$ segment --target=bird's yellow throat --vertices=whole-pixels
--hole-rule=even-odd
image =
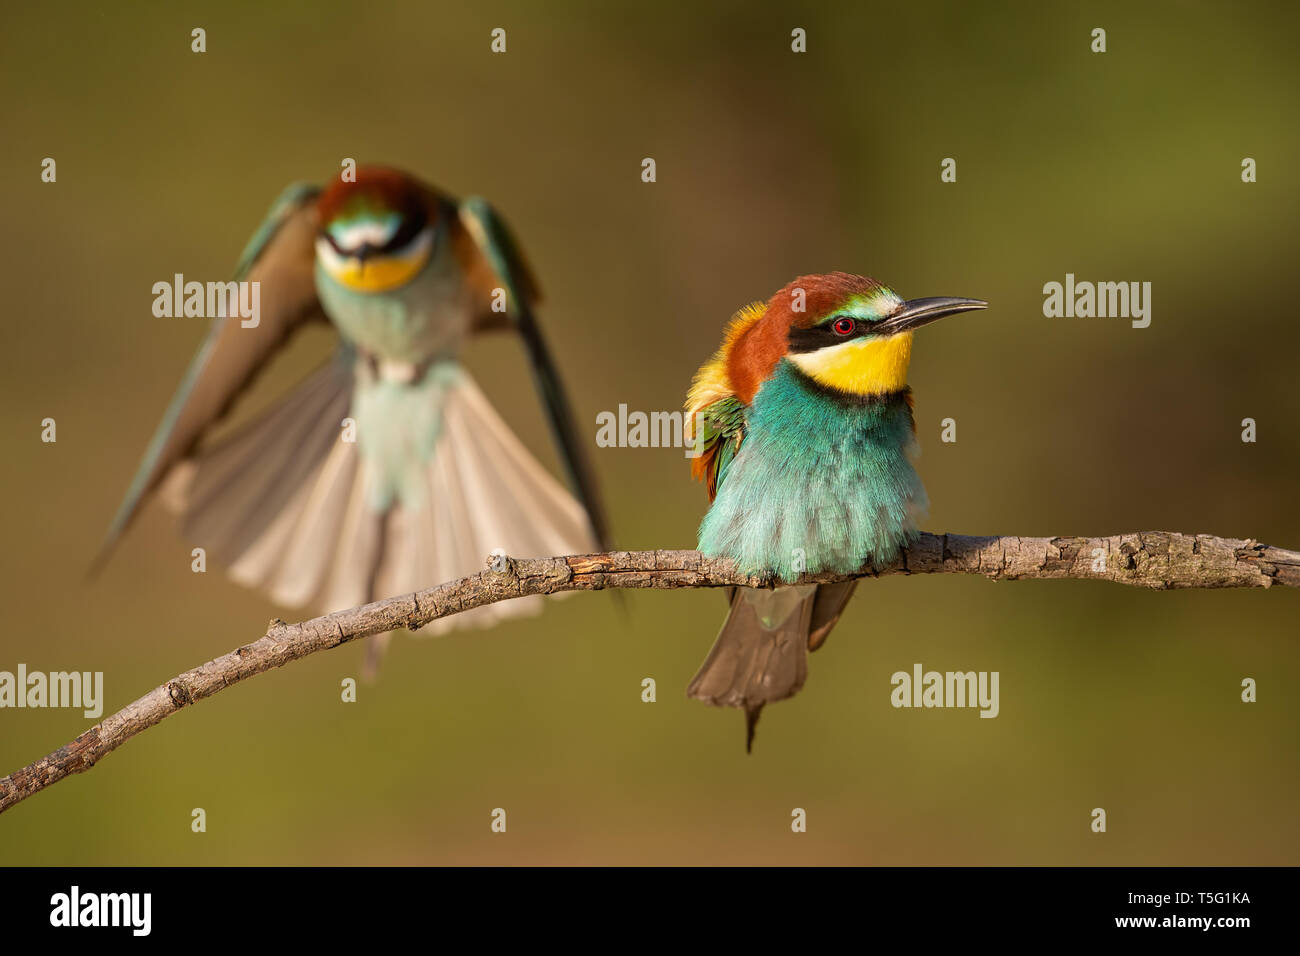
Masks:
[[[431,241],[416,241],[406,250],[398,254],[375,255],[364,260],[338,254],[321,238],[317,243],[318,258],[328,273],[337,281],[346,287],[355,291],[373,293],[386,291],[402,286],[414,278],[428,262],[431,252]]]
[[[905,332],[882,339],[862,338],[812,352],[788,354],[788,358],[816,382],[843,392],[866,396],[898,391],[906,386],[913,333]]]

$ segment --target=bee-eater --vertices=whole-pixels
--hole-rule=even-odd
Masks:
[[[829,584],[797,584],[801,574],[846,573],[891,563],[916,536],[928,502],[912,460],[917,449],[908,372],[914,330],[943,316],[987,307],[986,301],[960,298],[926,298],[907,301],[873,279],[842,273],[798,277],[764,303],[754,303],[735,313],[719,351],[696,374],[685,407],[699,454],[692,463],[694,476],[706,481],[712,503],[699,529],[699,550],[707,556],[731,558],[742,573],[764,577],[778,585],[770,589],[738,588],[730,596],[730,611],[711,651],[688,689],[689,696],[715,705],[745,708],[748,751],[762,706],[794,695],[805,682],[808,651],[820,648],[851,598],[857,581]]]
[[[455,200],[399,171],[362,166],[351,181],[336,181],[326,189],[294,184],[281,194],[240,258],[235,279],[260,284],[261,317],[254,328],[235,317],[216,318],[160,424],[108,533],[106,549],[123,533],[145,496],[157,487],[181,515],[185,537],[228,565],[237,582],[265,589],[277,603],[334,611],[476,573],[496,548],[514,556],[547,556],[609,547],[598,493],[559,378],[533,314],[539,288],[510,233],[493,208],[481,199]],[[468,336],[508,327],[520,332],[538,391],[579,503],[537,462],[498,416],[457,359]],[[315,319],[332,322],[341,340],[335,356],[267,412],[225,439],[204,447],[199,442],[289,335]],[[539,598],[486,606],[433,624],[433,633],[458,624],[488,624],[501,616],[536,611]],[[370,666],[384,644],[371,642]]]

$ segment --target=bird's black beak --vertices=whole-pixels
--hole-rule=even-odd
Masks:
[[[929,297],[905,301],[899,311],[871,325],[871,334],[886,336],[914,330],[945,316],[968,311],[985,309],[989,305],[986,301],[975,299],[947,297]]]

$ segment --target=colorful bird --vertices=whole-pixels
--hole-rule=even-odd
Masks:
[[[765,303],[754,303],[735,313],[719,351],[696,374],[685,407],[697,456],[691,465],[695,477],[706,481],[712,503],[699,529],[699,550],[707,556],[731,558],[742,573],[768,578],[777,586],[769,589],[737,588],[731,593],[729,615],[687,695],[715,705],[745,708],[748,751],[762,706],[794,695],[805,682],[808,651],[821,647],[852,596],[856,583],[798,584],[801,574],[845,573],[892,562],[915,537],[928,502],[912,461],[917,447],[910,389],[906,380],[914,330],[943,316],[988,307],[985,301],[960,298],[903,299],[871,278],[841,273],[798,277]]]
[[[353,181],[337,181],[325,189],[295,184],[283,192],[239,259],[235,279],[260,285],[260,320],[251,328],[237,316],[216,318],[161,422],[106,537],[104,555],[127,527],[144,498],[157,487],[181,514],[185,536],[228,565],[235,581],[264,589],[278,603],[332,611],[475,574],[495,548],[520,558],[608,549],[608,532],[600,498],[560,380],[533,314],[539,288],[510,233],[490,205],[476,197],[459,202],[392,168],[360,167]],[[474,333],[516,329],[525,344],[538,391],[578,502],[538,463],[499,417],[457,359],[463,344]],[[271,409],[223,440],[202,448],[203,438],[291,333],[318,319],[331,321],[342,339],[334,357]],[[539,597],[479,608],[429,626],[432,631],[538,610]],[[372,668],[384,641],[376,641],[367,659]]]

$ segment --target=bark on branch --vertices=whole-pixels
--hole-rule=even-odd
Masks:
[[[274,619],[264,637],[175,677],[90,728],[67,745],[0,780],[0,812],[73,773],[83,772],[123,743],[181,709],[248,678],[317,652],[397,628],[415,629],[434,620],[491,603],[529,595],[611,588],[688,588],[771,585],[768,581],[737,573],[729,561],[706,558],[694,550],[607,553],[525,560],[506,559],[504,570],[489,569],[468,578],[294,624]],[[1254,541],[1164,532],[1142,532],[1104,537],[986,537],[924,534],[895,564],[883,569],[867,568],[854,574],[808,576],[805,581],[826,582],[891,574],[968,573],[999,580],[1064,578],[1097,579],[1153,589],[1300,586],[1300,553],[1264,545]]]

